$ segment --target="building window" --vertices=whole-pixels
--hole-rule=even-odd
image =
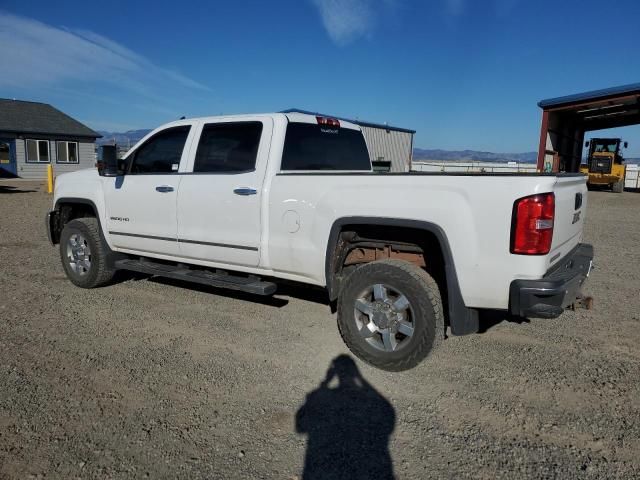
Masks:
[[[57,141],[57,154],[56,163],[72,163],[76,164],[79,163],[78,150],[78,142],[61,141]]]
[[[49,140],[40,140],[26,139],[27,162],[32,163],[49,163],[50,159],[49,150]]]

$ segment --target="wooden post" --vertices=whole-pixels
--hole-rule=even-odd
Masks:
[[[540,136],[538,156],[537,163],[537,172],[544,172],[544,165],[545,155],[547,140],[549,121],[549,112],[544,110],[543,111]]]

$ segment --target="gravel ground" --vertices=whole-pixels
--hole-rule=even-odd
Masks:
[[[590,192],[586,238],[595,245],[597,266],[585,290],[595,298],[594,311],[566,312],[560,319],[512,323],[499,314],[485,317],[483,334],[449,338],[429,359],[411,371],[393,374],[374,369],[348,356],[321,291],[286,288],[272,301],[174,282],[129,276],[113,286],[94,290],[76,289],[64,276],[56,248],[47,245],[42,220],[51,200],[38,184],[0,181],[0,478],[262,478],[289,479],[304,478],[445,478],[640,478],[640,248],[640,193]]]

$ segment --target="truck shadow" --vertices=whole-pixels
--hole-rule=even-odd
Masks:
[[[530,323],[529,319],[523,317],[515,316],[506,311],[496,310],[481,310],[479,317],[479,329],[477,333],[481,334],[485,333],[495,326],[505,322],[520,324],[526,323]]]
[[[364,378],[351,357],[344,354],[336,357],[329,366],[325,377],[317,388],[309,393],[296,415],[295,423],[296,433],[307,434],[307,445],[302,480],[325,479],[394,479],[393,466],[388,446],[389,438],[395,427],[395,410],[389,401],[372,387]]]
[[[293,282],[279,281],[275,296],[261,296],[249,293],[221,288],[185,281],[122,270],[117,272],[114,282],[118,283],[130,280],[135,281],[144,280],[164,285],[191,290],[223,297],[245,301],[278,308],[282,308],[288,305],[290,301],[286,297],[307,301],[331,307],[331,313],[335,313],[335,302],[330,302],[328,294],[323,288],[306,285],[300,285]],[[506,322],[519,324],[530,323],[529,319],[512,315],[508,312],[499,310],[480,310],[478,334],[483,334],[501,323]]]
[[[256,303],[273,307],[281,308],[289,304],[289,300],[281,297],[288,297],[320,304],[330,306],[329,298],[327,292],[323,289],[305,285],[303,286],[285,282],[278,282],[278,287],[275,296],[268,296],[264,297],[259,295],[210,286],[179,280],[126,271],[119,271],[114,280],[116,283],[129,280],[137,281],[145,280],[160,284],[211,294],[218,296]]]

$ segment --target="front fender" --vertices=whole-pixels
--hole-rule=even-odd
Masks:
[[[103,184],[103,178],[99,176],[96,169],[87,169],[61,175],[56,179],[54,195],[54,211],[60,212],[61,205],[66,204],[78,204],[87,206],[91,208],[99,223],[103,236],[111,249],[113,247],[106,238],[103,228],[105,211]],[[64,223],[65,219],[58,214],[57,221]],[[55,239],[55,232],[51,237]]]

